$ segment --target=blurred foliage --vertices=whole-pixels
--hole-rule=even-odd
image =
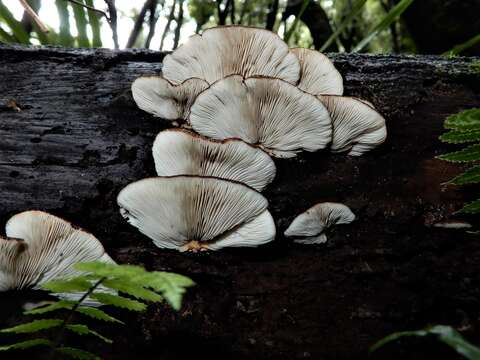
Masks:
[[[146,0],[134,2],[117,1],[114,8],[112,0],[27,0],[50,31],[45,33],[26,15],[17,0],[0,0],[0,43],[49,44],[70,47],[113,47],[112,38],[119,36],[121,45],[130,47],[171,48],[195,33],[201,33],[204,29],[221,24],[239,24],[272,29],[289,42],[289,46],[313,47],[324,50],[333,48],[343,52],[359,51],[377,53],[416,53],[416,45],[402,19],[402,15],[416,0]],[[327,41],[315,39],[310,32],[316,30],[302,16],[306,8],[314,5],[317,12],[325,14],[325,26],[332,31]],[[448,55],[457,55],[480,42],[480,34],[449,50]],[[299,9],[293,14],[285,12],[288,7]]]

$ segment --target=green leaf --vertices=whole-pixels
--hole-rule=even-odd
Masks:
[[[92,36],[93,34],[92,42],[92,46],[97,48],[102,46],[101,36],[100,29],[99,13],[96,12],[92,10],[87,10],[88,14],[90,26],[92,30]],[[91,7],[94,8],[94,5],[93,0],[85,0],[86,5]]]
[[[124,278],[122,279],[108,279],[102,282],[103,285],[110,288],[130,295],[138,299],[156,302],[160,301],[164,298],[158,294],[150,290],[146,289],[136,282],[130,281]]]
[[[66,47],[72,47],[74,42],[73,38],[70,32],[70,25],[68,7],[68,2],[64,0],[56,0],[55,2],[60,21],[60,25],[59,40],[60,44]]]
[[[177,274],[165,272],[151,272],[138,277],[131,280],[144,286],[149,287],[158,292],[161,292],[163,296],[167,301],[175,310],[180,310],[182,298],[186,290],[185,288],[195,285],[193,281],[187,277]]]
[[[71,347],[60,347],[55,349],[56,351],[57,352],[62,354],[67,355],[74,359],[81,360],[101,360],[101,358],[87,351]]]
[[[480,199],[478,199],[465,205],[462,209],[457,212],[459,213],[467,213],[476,214],[480,213]]]
[[[452,162],[468,162],[480,160],[480,144],[475,144],[467,147],[459,151],[449,153],[442,155],[436,157],[439,159],[444,160]]]
[[[80,313],[95,319],[104,321],[109,322],[114,322],[122,324],[124,324],[123,322],[109,315],[103,311],[97,308],[91,307],[84,306],[76,308],[78,309],[75,310]]]
[[[456,185],[460,185],[474,183],[479,183],[480,181],[480,165],[477,165],[468,170],[462,174],[449,181],[449,183]]]
[[[3,19],[12,31],[13,35],[19,43],[26,44],[30,43],[29,39],[29,35],[24,29],[21,23],[14,18],[14,17],[7,7],[0,0],[0,19]]]
[[[93,262],[87,262],[75,264],[73,267],[76,270],[84,272],[88,272],[93,274],[99,277],[124,277],[129,278],[147,273],[142,267],[134,265],[120,265],[95,261]]]
[[[443,53],[442,55],[447,56],[456,56],[458,55],[464,51],[474,46],[479,43],[480,43],[480,34],[477,35],[469,39],[465,42],[461,44],[455,46],[451,49],[450,50]]]
[[[5,351],[19,349],[25,349],[38,346],[50,346],[48,347],[54,346],[52,342],[46,339],[30,339],[32,340],[28,340],[21,342],[9,345],[0,346],[0,351]]]
[[[386,29],[412,4],[414,0],[402,0],[395,5],[386,15],[373,29],[364,39],[360,41],[358,45],[357,44],[351,52],[358,52],[365,48],[369,44],[371,40],[376,37],[378,33]]]
[[[348,14],[335,31],[327,40],[322,46],[319,51],[323,51],[329,47],[337,38],[348,25],[360,12],[363,8],[367,0],[356,0],[352,5],[350,10]]]
[[[399,332],[391,334],[379,341],[370,348],[370,352],[376,351],[376,350],[393,341],[395,341],[403,337],[422,337],[430,335],[437,336],[440,341],[451,347],[458,353],[470,360],[476,360],[480,359],[480,349],[465,340],[458,331],[449,326],[437,325],[424,330]]]
[[[88,328],[88,326],[80,324],[69,324],[65,326],[65,328],[79,335],[91,335],[96,337],[107,343],[111,344],[113,342],[112,340],[107,338],[95,331]]]
[[[74,3],[70,3],[73,9],[74,16],[77,29],[78,33],[77,41],[79,47],[90,47],[90,44],[87,33],[87,21],[84,7]],[[79,2],[84,2],[81,0],[79,0]]]
[[[444,134],[439,137],[440,140],[447,143],[452,143],[456,144],[463,143],[478,141],[480,141],[480,129],[478,130],[465,131],[453,130]]]
[[[295,19],[292,25],[288,31],[286,33],[284,37],[284,41],[288,44],[288,42],[291,37],[294,33],[302,16],[309,4],[310,0],[303,0],[303,2],[299,12],[295,17]]]
[[[445,128],[450,129],[454,129],[460,131],[476,131],[480,130],[480,108],[474,108],[472,109],[466,110],[456,114],[450,115],[446,120],[444,124]]]
[[[55,319],[43,319],[39,320],[35,320],[31,322],[23,324],[18,325],[14,327],[9,328],[0,330],[0,332],[5,333],[30,333],[48,329],[60,326],[63,322],[63,320]]]
[[[16,41],[17,40],[0,26],[0,41],[2,41],[8,43],[15,43]]]
[[[41,285],[42,288],[50,291],[56,293],[84,292],[88,291],[92,287],[92,283],[84,277],[80,276],[74,278],[55,280],[49,281]]]
[[[143,303],[138,301],[115,295],[104,293],[92,293],[91,297],[106,305],[110,305],[126,309],[133,311],[143,311],[148,307]]]
[[[63,300],[44,306],[38,307],[28,311],[24,312],[25,315],[36,315],[63,309],[72,309],[76,302]]]

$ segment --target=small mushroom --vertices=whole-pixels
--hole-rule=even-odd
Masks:
[[[332,129],[331,120],[325,106],[315,97],[282,80],[267,78],[249,78],[244,80],[241,76],[233,75],[219,81],[201,93],[197,98],[192,106],[189,121],[195,131],[205,136],[220,140],[230,138],[239,138],[249,143],[260,147],[272,156],[279,157],[294,157],[296,153],[303,150],[312,152],[324,148],[331,140]]]
[[[275,236],[275,225],[267,207],[269,201],[258,192],[243,184],[227,180],[210,177],[186,176],[148,178],[127,185],[119,194],[117,198],[121,214],[132,225],[138,228],[140,232],[151,238],[157,247],[196,252],[208,250],[217,250],[226,246],[242,246],[253,247],[272,241]]]
[[[384,142],[387,135],[385,120],[369,103],[362,100],[351,97],[346,97],[331,95],[322,95],[318,97],[324,104],[329,111],[333,127],[333,137],[331,147],[332,152],[343,152],[348,151],[348,155],[355,156],[359,156]]]
[[[351,222],[355,219],[355,215],[353,213],[345,204],[326,202],[317,204],[310,208],[305,212],[296,217],[284,233],[285,237],[291,237],[296,238],[295,242],[306,244],[317,244],[326,242],[327,238],[324,232],[326,229],[334,225],[343,224],[347,224]]]
[[[6,224],[6,238],[0,237],[0,291],[5,291],[11,289],[23,289],[29,287],[37,289],[44,283],[54,279],[77,275],[80,274],[71,267],[78,262],[95,261],[113,262],[104,249],[101,243],[91,234],[81,229],[75,227],[65,220],[41,211],[26,211],[13,216]]]
[[[188,79],[177,85],[172,84],[161,76],[147,76],[138,78],[134,81],[131,88],[133,97],[139,108],[158,117],[168,120],[187,119],[192,102],[198,94],[209,86],[207,82],[201,79],[195,78]]]
[[[303,48],[294,48],[289,50],[296,55],[300,61],[301,71],[300,80],[297,85],[300,89],[313,95],[342,95],[344,90],[343,85],[343,80],[341,75],[335,67],[328,57],[317,51]]]
[[[274,179],[276,171],[275,164],[265,152],[238,139],[230,139],[222,141],[212,140],[182,129],[169,129],[161,132],[157,135],[152,149],[156,170],[159,176],[189,175],[210,176],[241,182],[259,191],[263,189]]]
[[[240,26],[221,26],[205,30],[201,35],[195,35],[171,54],[166,56],[163,62],[162,72],[165,78],[175,84],[179,84],[190,78],[201,78],[211,84],[229,75],[236,74],[246,77],[259,76],[266,76],[278,78],[294,84],[299,80],[300,66],[297,57],[289,51],[287,44],[275,33],[264,29]]]

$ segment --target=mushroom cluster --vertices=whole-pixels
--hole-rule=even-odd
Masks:
[[[332,152],[346,152],[356,157],[382,143],[386,137],[385,120],[369,102],[356,98],[343,96],[343,79],[333,64],[325,55],[313,50],[296,48],[292,49],[276,34],[267,30],[241,26],[222,26],[205,30],[202,35],[194,35],[187,42],[165,57],[161,75],[140,77],[132,85],[133,97],[139,108],[184,129],[170,129],[160,132],[155,140],[152,151],[158,177],[140,180],[125,187],[117,197],[121,214],[159,247],[188,251],[216,250],[226,246],[256,246],[274,240],[276,227],[267,209],[268,202],[260,192],[274,179],[276,171],[274,163],[270,157],[283,158],[295,157],[301,151],[312,152],[329,147]],[[319,236],[326,222],[318,232],[308,236]]]

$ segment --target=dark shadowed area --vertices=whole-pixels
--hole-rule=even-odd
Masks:
[[[360,96],[372,102],[386,118],[389,135],[386,144],[359,158],[325,152],[306,154],[290,160],[276,160],[278,176],[265,192],[279,231],[275,242],[257,249],[229,249],[214,253],[184,254],[160,249],[121,218],[115,199],[121,188],[131,182],[155,174],[150,148],[157,133],[170,125],[139,110],[131,98],[130,85],[137,76],[159,73],[163,54],[144,50],[125,51],[40,49],[0,46],[0,226],[13,214],[28,209],[42,209],[82,226],[100,239],[116,262],[143,264],[147,269],[174,271],[191,277],[199,285],[188,292],[182,310],[177,313],[166,306],[151,306],[145,314],[119,314],[129,326],[113,328],[101,324],[99,330],[116,341],[112,347],[90,340],[88,344],[106,359],[203,359],[366,359],[369,346],[390,332],[420,328],[430,324],[449,324],[461,329],[468,339],[480,344],[480,244],[477,236],[461,230],[437,228],[431,225],[455,218],[452,213],[479,195],[478,189],[441,186],[463,169],[459,166],[436,160],[435,156],[456,148],[438,142],[445,116],[480,104],[480,74],[471,66],[476,59],[407,56],[336,55],[332,58],[345,79],[346,95]],[[352,208],[359,220],[333,230],[326,245],[304,246],[291,243],[281,235],[293,218],[320,200],[342,202]],[[413,339],[400,346],[389,346],[372,356],[376,359],[454,358],[455,354],[439,343]],[[0,296],[0,328],[21,320],[21,304],[37,300],[40,295],[25,291]],[[479,218],[455,217],[475,224]],[[13,98],[20,112],[6,105]]]

